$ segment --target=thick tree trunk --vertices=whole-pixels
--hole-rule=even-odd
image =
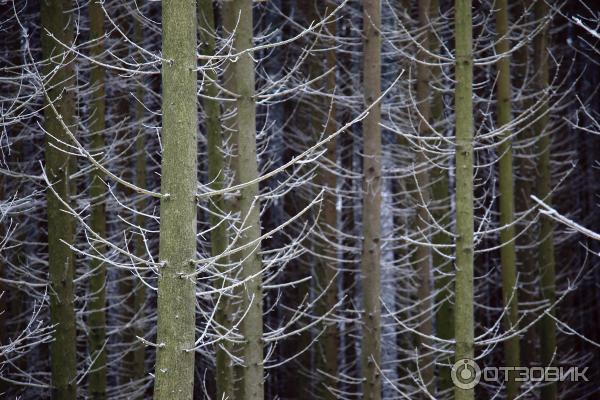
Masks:
[[[554,235],[553,220],[540,214],[538,258],[539,262],[541,290],[542,296],[549,306],[555,302],[555,272]],[[538,138],[537,151],[539,155],[538,162],[537,196],[547,204],[551,205],[551,176],[550,155],[551,139],[546,129],[549,117],[547,100],[543,100],[539,113],[539,118],[534,126],[535,134]],[[542,92],[548,89],[549,79],[548,52],[549,40],[548,25],[536,36],[534,44],[534,68],[537,73],[536,88],[540,97]],[[540,321],[541,361],[542,366],[548,366],[555,363],[556,337],[556,328],[554,320],[548,315],[544,315]],[[548,4],[542,0],[538,0],[535,5],[535,18],[544,25],[549,15]],[[553,400],[557,398],[557,385],[554,381],[542,387],[542,399],[547,400]],[[554,308],[548,312],[554,315]]]
[[[208,68],[203,72],[206,76],[205,83],[205,95],[208,97],[203,99],[205,118],[205,130],[207,139],[208,163],[208,179],[211,189],[216,190],[222,189],[224,184],[224,159],[222,149],[223,144],[220,126],[220,110],[219,102],[212,99],[218,97],[218,88],[214,83],[217,79],[217,73],[210,65],[205,63]],[[226,398],[233,399],[233,365],[228,353],[231,347],[226,339],[215,344],[216,362],[216,387],[218,399]],[[219,215],[225,214],[225,203],[222,195],[210,197],[210,224],[212,228],[211,233],[211,255],[216,258],[226,250],[228,241],[226,224],[220,223],[221,219]],[[199,0],[199,25],[202,54],[209,56],[214,55],[215,49],[215,22],[213,4],[213,0]],[[215,319],[218,324],[226,329],[230,329],[230,300],[224,295],[217,295],[215,299],[218,304]],[[227,287],[228,283],[223,277],[215,280],[215,288]],[[216,262],[226,264],[227,258]],[[220,273],[226,273],[226,268],[222,268]]]
[[[381,240],[381,137],[380,118],[381,107],[379,102],[370,110],[363,123],[363,157],[363,240],[361,264],[363,299],[362,322],[362,347],[361,362],[363,382],[362,391],[364,400],[379,400],[381,396],[381,375],[379,371],[381,367],[381,305],[379,300],[381,292]],[[363,86],[365,107],[372,105],[381,96],[381,4],[379,0],[365,0],[363,4],[363,26],[364,42],[363,65]]]
[[[57,41],[67,44],[72,42],[73,30],[70,12],[72,5],[69,0],[43,0],[41,14],[42,26],[54,37],[42,32],[42,50],[44,59],[48,61],[44,73],[54,75],[47,86],[48,95],[59,116],[49,107],[44,108],[44,128],[48,133],[46,137],[45,166],[49,181],[55,193],[48,189],[47,194],[49,284],[51,323],[56,326],[53,341],[50,346],[50,351],[53,393],[54,398],[67,400],[76,398],[76,378],[77,374],[76,355],[76,333],[74,303],[74,254],[68,246],[74,242],[74,219],[63,211],[64,207],[62,202],[70,202],[71,190],[70,175],[73,171],[72,157],[57,148],[65,147],[58,142],[70,142],[58,118],[73,129],[74,93],[70,88],[74,84],[72,61],[71,57],[63,58],[65,50]],[[56,71],[52,71],[59,62],[65,62]]]
[[[158,285],[158,311],[157,356],[155,370],[155,399],[192,399],[194,378],[194,354],[195,324],[195,279],[188,276],[195,272],[197,215],[196,204],[197,172],[197,114],[196,91],[197,72],[196,43],[197,27],[195,2],[176,0],[164,0],[163,5],[163,56],[165,60],[162,67],[162,110],[163,116],[162,141],[163,145],[161,189],[162,196],[160,206],[160,237],[159,252],[162,265]]]
[[[508,309],[503,322],[505,330],[515,329],[518,321],[518,302],[516,261],[514,215],[513,165],[513,154],[511,132],[505,129],[499,139],[503,141],[498,147],[499,158],[500,216],[500,224],[502,228],[500,232],[501,250],[500,248],[503,304]],[[499,60],[497,66],[498,75],[497,82],[497,125],[501,128],[512,122],[510,62],[510,56],[506,55]],[[496,7],[496,23],[497,37],[496,50],[498,54],[505,54],[509,52],[508,27],[508,0],[497,0]],[[515,336],[504,342],[505,365],[513,367],[520,367],[520,354],[519,337]],[[507,383],[507,399],[514,399],[519,393],[519,382],[515,381],[515,376],[511,374]]]
[[[242,292],[242,312],[247,312],[241,324],[241,328],[244,339],[242,354],[244,363],[242,390],[244,400],[262,400],[264,396],[263,347],[262,338],[263,328],[262,291],[261,287],[262,279],[260,273],[262,266],[259,238],[261,230],[260,221],[260,203],[258,199],[259,190],[258,183],[247,183],[257,179],[258,175],[256,144],[256,118],[254,65],[251,52],[247,52],[253,45],[253,29],[252,0],[234,0],[235,13],[239,18],[234,41],[235,51],[241,53],[234,65],[234,76],[237,96],[238,155],[236,176],[240,184],[246,184],[239,192],[240,219],[245,222],[239,242],[240,246],[252,244],[239,252],[242,263],[241,278],[245,280],[244,288]]]
[[[456,165],[456,244],[455,311],[455,338],[456,342],[455,357],[456,362],[465,359],[473,359],[474,353],[473,279],[473,232],[474,228],[473,207],[473,133],[474,129],[472,96],[473,66],[471,0],[455,0],[455,73],[456,85],[455,89],[456,147],[455,161]],[[455,387],[455,400],[472,400],[474,396],[474,390]]]
[[[107,379],[106,370],[106,352],[105,348],[106,334],[106,293],[105,289],[106,281],[106,266],[102,260],[94,258],[90,261],[91,276],[89,286],[89,305],[90,313],[88,318],[89,340],[89,353],[93,363],[90,371],[88,387],[90,398],[95,399],[105,399]],[[90,131],[92,135],[92,152],[96,153],[104,151],[105,143],[104,139],[105,119],[105,69],[101,66],[92,62],[90,74],[90,84],[93,90],[90,101]],[[93,231],[102,237],[106,237],[106,214],[105,209],[106,191],[103,173],[97,169],[92,172],[90,194],[92,200],[91,217],[90,225]],[[104,50],[104,12],[100,3],[92,1],[89,5],[90,33],[91,40],[95,40],[90,52],[90,56],[95,59],[100,59]],[[94,251],[100,255],[106,253],[106,247],[103,243],[94,244]]]

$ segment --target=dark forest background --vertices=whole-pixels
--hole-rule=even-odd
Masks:
[[[0,398],[315,399],[467,399],[471,398],[592,399],[599,397],[600,291],[599,134],[599,9],[593,1],[306,0],[223,1],[9,0],[0,4]],[[587,381],[550,383],[484,382],[467,391],[452,385],[451,366],[463,358],[474,358],[479,366],[554,366],[587,368]]]

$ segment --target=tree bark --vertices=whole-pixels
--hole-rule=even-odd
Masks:
[[[239,192],[240,220],[245,222],[239,242],[240,247],[253,243],[239,252],[241,260],[241,277],[245,282],[242,292],[242,311],[247,313],[241,323],[241,329],[244,340],[242,353],[244,364],[242,390],[244,400],[262,400],[264,396],[263,345],[262,339],[263,329],[263,301],[261,268],[262,264],[259,239],[261,231],[260,220],[260,204],[258,200],[259,188],[258,183],[247,183],[257,179],[258,175],[256,144],[256,118],[254,65],[251,52],[246,51],[253,47],[253,29],[252,0],[234,0],[234,8],[239,18],[234,40],[235,51],[240,55],[234,66],[234,75],[237,98],[238,155],[236,176],[240,184],[246,184]]]
[[[144,188],[147,184],[146,180],[146,139],[144,133],[143,121],[144,115],[144,104],[143,106],[144,93],[143,80],[136,85],[136,97],[138,100],[135,104],[135,119],[137,126],[137,133],[135,145],[136,157],[135,155],[136,186]],[[132,379],[139,380],[143,378],[145,374],[145,346],[139,342],[134,345],[133,354],[133,358]],[[138,282],[135,288],[134,301],[134,312],[137,312],[140,318],[143,319],[146,296],[146,286]],[[136,216],[136,225],[143,229],[146,224],[145,216],[141,213],[146,209],[147,200],[141,196],[137,204],[139,212]],[[143,34],[142,25],[139,19],[135,17],[134,22],[134,33],[136,42],[141,46],[143,45]],[[144,239],[141,235],[137,235],[135,245],[136,255],[142,259],[146,253]],[[134,321],[134,331],[136,336],[143,337],[146,328],[138,321]],[[143,0],[138,0],[137,6],[142,8]],[[139,274],[144,277],[146,275],[144,271],[140,269]],[[138,60],[141,61],[141,57],[138,54]]]
[[[324,293],[317,305],[317,315],[324,315],[335,307],[337,300],[337,287],[336,274],[338,266],[336,261],[337,255],[337,249],[329,243],[336,243],[335,229],[337,225],[336,194],[337,177],[333,170],[336,164],[336,157],[337,139],[327,141],[323,163],[324,167],[318,169],[315,179],[317,186],[325,189],[319,223],[323,242],[318,244],[319,253],[323,255],[316,270],[316,294]],[[332,391],[337,386],[338,364],[338,338],[339,332],[336,322],[324,321],[322,328],[324,332],[316,344],[316,370],[326,372],[320,376],[317,392],[319,398],[332,400],[336,397]],[[318,101],[323,110],[327,112],[324,122],[321,114],[313,113],[312,123],[314,132],[319,133],[325,124],[324,137],[330,137],[337,129],[337,110],[335,99],[324,98]],[[328,48],[325,57],[324,63],[316,56],[312,57],[311,62],[314,66],[313,75],[320,75],[326,70],[336,67],[337,59],[334,40],[327,40],[321,46]],[[321,5],[312,1],[310,5],[313,11],[320,10],[320,15],[327,16],[335,7],[334,2],[326,1]],[[325,91],[330,94],[336,93],[336,71],[334,70],[327,75],[325,82]],[[327,35],[335,35],[337,22],[335,18],[326,24]],[[313,23],[319,17],[315,11],[310,14]]]
[[[541,215],[540,219],[538,256],[540,273],[540,279],[542,298],[546,301],[548,306],[553,304],[556,298],[555,287],[554,225],[551,218]],[[537,146],[538,162],[537,197],[544,201],[547,205],[552,205],[551,192],[551,177],[550,154],[551,140],[546,128],[549,121],[547,100],[543,99],[539,111],[539,118],[534,126],[535,134],[538,138]],[[548,52],[549,38],[547,19],[549,15],[548,6],[544,0],[538,0],[534,7],[535,18],[542,24],[546,24],[536,37],[534,41],[534,67],[537,72],[536,89],[541,97],[548,88],[549,80]],[[544,315],[540,322],[541,362],[543,367],[555,364],[554,355],[556,348],[556,324],[550,315],[554,315],[554,308],[548,311],[549,315]],[[552,382],[542,387],[542,399],[547,400],[553,400],[557,398],[557,382]]]
[[[218,88],[214,83],[217,79],[217,74],[214,68],[205,63],[205,95],[208,97],[203,99],[205,118],[205,128],[207,140],[208,164],[208,179],[211,190],[219,190],[223,188],[224,182],[224,159],[222,149],[223,142],[220,126],[220,106],[218,101],[213,99],[218,96]],[[216,387],[218,399],[226,398],[233,399],[233,365],[228,353],[231,347],[226,339],[215,344],[216,362]],[[219,215],[225,214],[225,203],[222,195],[210,197],[210,214],[209,221],[212,228],[210,236],[211,242],[211,255],[216,258],[226,250],[228,241],[226,224],[220,223],[221,219]],[[208,56],[215,55],[215,20],[212,0],[199,0],[199,25],[202,54]],[[226,329],[230,329],[230,314],[229,298],[224,294],[216,297],[214,302],[218,302],[215,318],[218,325],[222,326]],[[227,286],[228,282],[223,278],[216,278],[214,287],[219,288]],[[226,257],[216,262],[221,263],[228,261]],[[220,273],[225,274],[227,268],[221,268]]]
[[[453,292],[451,285],[452,281],[453,267],[450,257],[453,253],[449,247],[439,247],[432,253],[432,263],[434,268],[439,271],[439,276],[435,278],[435,287],[437,292],[435,300],[438,305],[437,311],[435,316],[436,334],[439,338],[449,340],[454,338]],[[449,229],[451,224],[450,215],[450,198],[448,170],[443,167],[450,168],[449,161],[441,160],[441,167],[434,166],[431,171],[433,208],[432,215],[440,226]],[[449,390],[453,387],[451,379],[450,367],[440,364],[452,364],[451,357],[447,356],[442,359],[438,367],[438,380],[437,389],[438,393]],[[443,93],[437,90],[432,94],[431,107],[431,115],[432,125],[439,129],[445,129],[438,123],[444,119]],[[442,230],[438,230],[432,235],[432,240],[435,245],[447,246],[452,243],[451,236]],[[432,54],[439,54],[441,47],[440,40],[435,34],[430,35]],[[442,76],[442,68],[436,65],[432,70],[432,81],[439,82]],[[439,0],[432,0],[430,14],[434,18],[439,17]]]
[[[363,155],[363,241],[361,261],[362,286],[363,290],[362,333],[362,346],[361,363],[363,382],[362,391],[364,400],[381,400],[381,377],[379,371],[381,367],[381,305],[379,300],[381,292],[381,250],[380,245],[381,227],[381,129],[379,125],[381,117],[381,107],[379,101],[369,112],[363,123]],[[363,63],[363,86],[365,107],[372,105],[381,96],[381,4],[379,0],[364,0],[363,5],[363,30],[364,40]]]
[[[533,229],[527,229],[518,238],[517,242],[521,248],[517,254],[521,284],[520,300],[527,305],[540,300],[535,293],[537,284],[537,258],[531,247],[537,238]],[[515,195],[516,209],[520,212],[525,212],[532,207],[532,201],[530,197],[533,192],[533,185],[536,173],[536,164],[532,146],[528,145],[522,149],[518,165],[518,178],[515,184]],[[531,88],[524,88],[530,68],[529,46],[524,46],[515,52],[516,67],[514,69],[515,80],[514,87],[523,91],[523,99],[519,101],[521,110],[527,110],[533,105],[534,101],[526,95],[531,94]],[[522,354],[522,366],[532,366],[536,359],[536,330],[533,326],[525,332],[521,348]],[[528,119],[523,122],[523,132],[519,142],[526,143],[533,141],[533,129],[531,125],[531,121]],[[531,0],[522,0],[517,3],[516,16],[526,15]],[[530,325],[536,316],[529,312],[524,318],[523,325]],[[529,227],[531,222],[529,217],[521,222],[522,227]],[[522,22],[529,22],[528,18]]]
[[[44,0],[41,6],[41,19],[43,28],[48,30],[49,34],[42,33],[42,54],[47,63],[44,70],[45,74],[54,74],[47,87],[48,96],[56,109],[57,114],[49,107],[44,108],[44,128],[47,132],[45,146],[45,161],[46,173],[55,193],[47,189],[48,247],[50,311],[52,324],[56,326],[53,341],[50,346],[53,398],[69,400],[76,399],[76,379],[77,375],[76,354],[76,332],[74,302],[74,255],[69,246],[74,242],[74,218],[63,211],[64,207],[62,201],[69,203],[72,189],[70,175],[73,171],[72,157],[58,149],[63,147],[59,141],[70,142],[60,122],[59,118],[73,130],[74,94],[70,87],[74,84],[72,57],[68,56],[63,60],[66,51],[57,41],[70,45],[73,37],[73,31],[70,12],[72,5],[69,0]],[[51,71],[62,62],[56,71]]]
[[[456,342],[455,357],[456,362],[465,359],[473,359],[474,355],[473,279],[473,232],[474,228],[473,205],[473,133],[474,129],[472,96],[473,66],[471,0],[455,0],[455,83],[456,153],[455,157],[456,169],[456,241],[455,312],[455,338]],[[455,387],[455,400],[472,400],[474,396],[474,390]]]
[[[511,132],[505,129],[500,136],[501,142],[498,147],[499,158],[500,220],[501,229],[500,234],[501,250],[500,248],[503,304],[507,309],[503,322],[505,330],[515,329],[518,322],[518,304],[517,281],[514,218],[513,161],[513,154]],[[508,0],[497,0],[496,7],[496,28],[497,34],[496,51],[498,55],[507,54],[497,62],[497,124],[499,129],[511,123],[512,119],[510,62],[508,33]],[[520,355],[519,336],[514,336],[504,342],[505,365],[513,367],[520,367]],[[509,374],[507,385],[507,398],[511,400],[518,396],[520,384],[515,379],[514,374]]]
[[[430,39],[429,35],[430,25],[430,0],[420,0],[418,4],[418,16],[419,26],[426,31],[417,54],[417,88],[416,99],[420,118],[418,127],[420,136],[426,137],[431,135],[430,123],[431,113],[429,84],[431,79],[430,67],[426,63],[430,61],[426,50],[430,50]],[[419,325],[419,332],[424,335],[431,336],[433,332],[431,289],[431,251],[429,245],[417,246],[416,253],[416,261],[415,265],[418,277]],[[430,197],[430,180],[427,159],[423,149],[417,149],[416,156],[416,180],[418,184],[416,201],[417,207],[416,226],[421,236],[417,237],[419,241],[429,242],[428,224],[429,216],[428,209]],[[419,367],[423,382],[431,394],[434,375],[434,372],[429,340],[424,337],[419,336],[417,341],[420,345],[419,354]]]
[[[89,305],[90,313],[88,318],[89,338],[89,355],[93,361],[90,372],[88,386],[90,398],[95,399],[105,399],[107,382],[106,369],[106,362],[107,356],[105,348],[106,334],[106,266],[102,260],[93,257],[90,263],[91,275],[89,286]],[[90,130],[92,137],[91,141],[92,153],[103,152],[105,145],[104,137],[105,121],[105,68],[93,62],[90,67],[90,83],[92,90],[90,101]],[[90,225],[93,231],[101,237],[106,237],[106,214],[105,210],[106,192],[103,173],[96,168],[91,175],[91,183],[90,194],[92,202]],[[95,41],[91,48],[90,55],[93,59],[100,60],[104,51],[104,12],[100,3],[93,1],[89,3],[90,39]],[[102,243],[96,243],[94,247],[94,252],[102,256],[106,251],[106,246]]]
[[[160,237],[159,252],[162,265],[159,278],[157,310],[158,314],[157,353],[155,372],[154,398],[158,400],[177,399],[192,399],[194,379],[194,358],[195,320],[195,279],[189,276],[195,272],[197,219],[196,202],[197,174],[197,113],[196,92],[197,72],[196,43],[197,27],[195,2],[176,0],[164,0],[163,5],[163,52],[162,81],[162,110],[163,114],[162,135],[163,150],[161,192],[163,196],[160,203]]]
[[[238,136],[236,105],[235,102],[230,101],[223,104],[223,114],[222,116],[224,133],[230,146],[229,156],[227,157],[228,167],[233,177],[234,184],[239,184],[238,167]],[[222,23],[223,35],[227,35],[233,34],[238,22],[238,16],[237,7],[233,0],[224,0],[222,6]],[[223,74],[223,86],[231,93],[237,93],[235,74],[235,64],[232,59],[226,61]],[[233,365],[234,398],[241,398],[243,389],[243,365],[237,363]],[[226,203],[227,211],[232,214],[240,213],[239,196],[233,195]],[[232,301],[230,305],[232,309],[230,313],[230,319],[229,323],[232,324],[234,315],[240,315],[240,301]],[[242,358],[243,345],[235,343],[231,345],[235,357]],[[240,253],[234,253],[229,256],[229,261],[231,265],[240,263],[241,257]],[[233,291],[233,296],[240,299],[243,288],[238,286]],[[233,235],[230,235],[230,240],[233,240]],[[237,277],[239,274],[236,270]]]

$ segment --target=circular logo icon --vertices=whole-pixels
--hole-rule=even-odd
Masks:
[[[481,378],[481,371],[479,367],[473,360],[469,359],[461,359],[456,362],[452,367],[451,372],[451,378],[455,386],[461,389],[471,389],[475,387],[479,382]]]

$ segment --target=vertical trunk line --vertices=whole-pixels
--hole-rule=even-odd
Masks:
[[[554,303],[556,298],[555,287],[554,225],[552,220],[546,216],[540,215],[540,221],[538,255],[540,279],[542,298],[550,305]],[[537,144],[538,162],[537,196],[547,204],[552,205],[551,192],[551,178],[550,155],[551,139],[546,129],[549,120],[547,100],[543,100],[539,113],[540,118],[536,122],[534,129],[538,140]],[[536,37],[534,41],[534,65],[537,72],[536,81],[536,89],[539,93],[548,90],[549,79],[548,52],[549,43],[548,22],[549,12],[547,3],[542,0],[538,0],[534,7],[535,18],[542,24],[546,24]],[[541,361],[542,366],[549,366],[555,363],[553,359],[556,348],[556,327],[553,319],[548,315],[544,315],[540,321]],[[553,400],[557,398],[557,382],[552,382],[542,387],[542,399],[547,400]],[[553,309],[548,312],[553,315],[555,311]]]
[[[233,71],[237,94],[238,164],[236,175],[241,184],[258,179],[258,169],[256,143],[256,117],[254,65],[251,52],[245,51],[253,47],[253,0],[233,0],[235,14],[239,19],[234,40],[235,52],[243,52],[235,62]],[[240,251],[241,265],[241,277],[245,282],[241,295],[242,299],[241,305],[243,312],[248,311],[241,323],[241,329],[244,340],[242,352],[244,363],[242,385],[242,392],[244,400],[263,400],[264,394],[263,342],[262,278],[260,274],[262,263],[259,243]],[[242,187],[239,194],[240,219],[246,222],[245,230],[240,239],[240,246],[256,242],[260,236],[260,202],[258,201],[259,187],[258,182]]]
[[[473,67],[471,0],[455,0],[455,74],[456,84],[455,88],[456,148],[455,160],[456,176],[456,253],[455,266],[456,270],[455,285],[455,338],[456,342],[455,355],[456,362],[466,359],[473,359],[474,355],[473,277],[473,254],[474,250],[473,235],[474,227],[473,206],[473,133],[474,129],[472,96]],[[472,400],[474,396],[474,390],[455,387],[455,400]]]
[[[423,37],[420,48],[417,53],[417,89],[416,97],[420,118],[418,126],[420,136],[426,137],[431,134],[429,126],[431,117],[430,94],[429,84],[431,77],[430,67],[424,63],[429,62],[429,57],[425,50],[430,50],[430,20],[429,16],[430,10],[430,0],[420,0],[418,4],[418,19],[420,27],[426,29],[426,33]],[[431,251],[428,245],[417,246],[416,253],[416,267],[418,279],[419,323],[419,332],[426,336],[431,336],[433,332],[431,289]],[[418,148],[416,152],[415,174],[419,187],[414,189],[420,192],[415,200],[417,207],[416,227],[420,234],[416,239],[425,242],[430,242],[428,222],[429,216],[426,208],[429,206],[430,194],[430,181],[427,157],[423,149]],[[429,347],[431,341],[424,337],[418,336],[417,340],[420,345],[419,354],[420,359],[419,366],[425,387],[432,393],[433,385],[433,358]],[[418,141],[417,145],[425,145]]]
[[[222,151],[223,142],[220,126],[220,106],[218,101],[213,99],[218,96],[218,88],[214,83],[217,79],[217,72],[208,60],[203,63],[208,68],[202,72],[206,75],[205,84],[205,93],[207,97],[203,99],[205,118],[205,128],[207,140],[208,162],[208,181],[212,190],[221,190],[224,185],[224,159]],[[232,348],[226,339],[215,344],[216,363],[215,367],[217,399],[227,398],[233,399],[233,366],[228,353]],[[210,213],[209,221],[212,228],[210,236],[211,244],[211,255],[216,258],[226,250],[228,241],[227,225],[220,222],[225,212],[225,203],[222,195],[210,197],[209,202]],[[215,18],[212,0],[199,0],[199,26],[202,54],[208,56],[215,55]],[[227,293],[215,296],[215,304],[218,300],[218,307],[215,317],[217,324],[229,330],[231,326],[229,317],[230,309]],[[216,264],[220,274],[226,274],[228,257],[218,260]],[[216,288],[226,287],[229,283],[225,278],[217,278],[214,283]],[[218,267],[223,263],[225,267]]]
[[[90,313],[88,318],[89,338],[89,354],[93,362],[90,370],[88,388],[90,398],[100,400],[106,398],[107,373],[106,368],[107,355],[105,350],[106,332],[106,265],[102,260],[95,258],[90,261],[91,275],[89,285],[89,305]],[[90,130],[92,137],[91,141],[92,153],[103,152],[105,145],[104,135],[106,106],[105,101],[105,68],[93,62],[90,67],[90,84],[93,90],[90,96]],[[91,180],[90,195],[92,204],[90,225],[93,231],[101,237],[106,237],[106,214],[105,210],[106,192],[103,173],[96,168],[91,174]],[[95,41],[89,53],[93,59],[100,59],[104,50],[104,14],[101,4],[92,0],[89,5],[90,38]],[[104,243],[96,243],[93,250],[102,256],[106,251]]]
[[[50,134],[45,137],[45,166],[49,181],[54,191],[47,190],[48,248],[50,308],[51,322],[55,327],[54,340],[50,345],[50,351],[53,397],[68,400],[76,400],[76,379],[77,375],[76,354],[76,332],[74,302],[74,254],[68,246],[74,242],[74,218],[62,211],[63,206],[61,201],[70,202],[72,187],[70,177],[74,165],[72,156],[57,149],[63,147],[58,141],[69,142],[68,136],[64,131],[58,118],[59,116],[67,126],[72,127],[74,118],[73,65],[72,56],[68,56],[48,84],[48,95],[60,115],[56,115],[49,106],[44,109],[44,129]],[[43,0],[41,7],[41,16],[42,26],[63,43],[70,44],[74,38],[70,12],[72,5],[70,0]],[[48,74],[63,57],[65,50],[54,38],[42,32],[42,51],[44,59],[48,60],[44,73]]]
[[[512,140],[510,131],[504,130],[500,137],[501,143],[498,147],[499,159],[499,178],[500,198],[499,202],[500,214],[500,224],[503,228],[500,232],[500,241],[502,246],[500,250],[503,305],[508,309],[503,322],[505,330],[515,329],[518,321],[518,302],[516,261],[514,217],[513,160]],[[497,61],[497,98],[496,105],[498,126],[503,127],[511,123],[512,117],[510,69],[509,42],[507,36],[508,32],[508,0],[497,0],[496,7],[496,31],[497,35],[496,50],[497,54],[508,54]],[[505,341],[504,346],[505,365],[513,367],[520,367],[520,354],[519,337],[516,336]],[[507,384],[507,399],[512,400],[518,396],[520,384],[515,379],[514,375],[510,374]]]
[[[380,264],[381,254],[381,134],[380,121],[381,106],[378,102],[366,116],[363,123],[363,155],[363,241],[361,263],[363,298],[362,323],[362,347],[361,362],[363,382],[362,391],[364,400],[381,400],[381,375],[378,370],[381,366],[381,306],[380,302],[381,286],[381,268]],[[370,106],[381,96],[381,4],[379,0],[365,0],[363,4],[363,27],[364,43],[363,66],[363,85],[365,106]]]
[[[197,76],[196,39],[197,33],[196,6],[195,2],[176,0],[164,0],[162,21],[163,31],[163,56],[166,60],[162,66],[162,110],[163,114],[162,135],[163,146],[161,188],[162,197],[160,203],[160,235],[159,252],[162,265],[158,283],[157,313],[158,317],[157,350],[155,373],[154,397],[158,400],[174,399],[191,400],[193,396],[194,366],[195,312],[195,279],[189,276],[195,272],[197,219],[196,200],[197,176],[197,107],[196,96]]]

